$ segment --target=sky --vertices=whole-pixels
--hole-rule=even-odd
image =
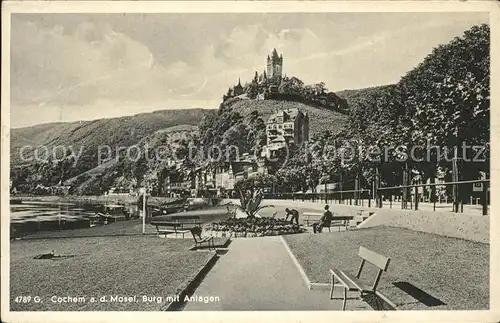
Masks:
[[[189,13],[153,14],[13,14],[11,20],[11,127],[15,128],[50,122],[88,120],[137,114],[162,109],[217,108],[228,88],[241,79],[243,83],[250,80],[256,71],[263,72],[267,56],[275,48],[284,55],[283,74],[300,78],[307,84],[324,82],[329,90],[336,91],[395,83],[406,73],[415,67],[438,45],[447,43],[474,25],[488,22],[488,13],[264,13],[204,14]]]

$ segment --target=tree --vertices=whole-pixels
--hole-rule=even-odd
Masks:
[[[490,102],[489,78],[490,72],[490,31],[488,25],[484,24],[480,26],[475,26],[465,32],[462,37],[458,37],[448,44],[439,46],[415,69],[409,72],[401,81],[411,95],[410,103],[415,112],[414,123],[419,132],[415,139],[422,144],[428,141],[432,145],[446,147],[451,151],[465,141],[471,145],[488,146],[490,130],[489,124]],[[480,170],[489,170],[489,162],[484,163],[469,163],[463,164],[463,174],[469,178],[476,178]],[[441,159],[440,165],[449,168],[448,162]]]
[[[275,179],[272,175],[259,174],[259,175],[245,179],[239,181],[235,183],[235,189],[239,192],[240,200],[240,204],[244,212],[251,218],[255,217],[258,211],[266,207],[275,207],[271,205],[260,206],[263,198],[263,189],[272,186]]]
[[[279,92],[286,95],[294,96],[298,96],[302,95],[303,91],[304,83],[299,79],[295,77],[289,78],[285,77],[282,81],[278,89]]]
[[[314,84],[313,87],[315,94],[316,95],[320,95],[325,94],[325,93],[327,90],[324,82],[319,82],[321,83]]]
[[[245,88],[245,92],[248,96],[251,99],[255,99],[259,93],[259,86],[257,81],[252,81],[252,82],[246,85]]]

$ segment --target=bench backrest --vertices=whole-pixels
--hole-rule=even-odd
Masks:
[[[182,225],[182,223],[177,222],[173,222],[164,221],[160,222],[150,222],[151,225],[154,225],[158,227],[164,226],[173,227],[178,227]]]
[[[383,271],[387,271],[388,266],[391,258],[386,257],[368,249],[364,247],[360,246],[358,255],[362,260],[356,276],[359,279],[364,265],[366,261],[367,261],[375,266],[379,268],[377,275],[373,284],[372,288],[375,292],[376,289]]]
[[[340,221],[353,220],[354,217],[352,216],[334,216],[332,220],[333,221]]]
[[[170,219],[173,220],[200,220],[200,217],[198,216],[171,216]]]
[[[386,271],[390,261],[390,258],[386,257],[375,252],[367,249],[367,248],[360,246],[358,256],[367,261],[384,271]]]

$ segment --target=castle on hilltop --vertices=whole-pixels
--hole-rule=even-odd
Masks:
[[[323,82],[317,84],[305,85],[301,80],[294,77],[288,77],[283,73],[284,61],[283,54],[279,54],[275,48],[267,57],[266,67],[260,75],[257,70],[251,82],[245,82],[242,86],[240,78],[236,85],[228,89],[227,93],[223,97],[223,102],[232,98],[256,100],[266,100],[270,99],[277,100],[295,101],[314,105],[324,107],[331,110],[340,110],[346,107],[346,101],[340,98],[333,92],[330,93]]]
[[[241,84],[240,78],[238,80],[238,84],[228,89],[227,95],[224,95],[224,101],[230,98],[237,97],[241,97],[247,95],[251,98],[254,98],[259,100],[266,99],[269,93],[277,93],[283,79],[283,55],[278,53],[276,49],[273,49],[272,53],[267,56],[267,61],[266,68],[260,76],[256,70],[255,75],[250,84],[246,84],[245,89]],[[248,89],[248,87],[253,87],[253,89]],[[252,96],[247,92],[251,92]]]

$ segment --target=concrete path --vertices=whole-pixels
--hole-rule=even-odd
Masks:
[[[323,210],[325,203],[322,201],[311,202],[313,201],[289,200],[264,200],[262,205],[270,204],[278,206],[285,206],[297,208],[298,207],[303,207],[312,208],[318,210]],[[375,211],[380,209],[375,207],[375,202],[372,200],[370,209],[368,206],[368,201],[364,200],[362,205],[358,206],[352,205],[348,205],[349,201],[345,201],[345,204],[338,204],[338,201],[329,201],[329,204],[334,210],[336,206],[351,208],[354,210],[361,209],[371,210]],[[472,215],[477,215],[482,216],[482,205],[477,205],[463,205],[463,214]],[[453,213],[452,203],[437,203],[435,211],[438,212],[446,212]],[[396,210],[401,210],[401,202],[392,202],[392,208],[390,201],[383,201],[383,209],[388,210],[393,209]],[[433,203],[424,202],[420,202],[417,208],[421,211],[425,211],[434,212],[434,207]],[[411,210],[410,205],[414,207],[414,203],[412,204],[408,203],[409,210]],[[490,209],[488,206],[488,214],[490,214]]]
[[[241,310],[341,310],[342,299],[329,300],[329,290],[309,290],[301,276],[298,269],[286,250],[279,236],[271,237],[234,239],[230,245],[228,253],[222,256],[201,283],[195,292],[193,296],[202,297],[208,296],[219,297],[221,301],[208,303],[198,302],[188,302],[184,310],[209,310],[213,311],[224,310],[236,311]],[[367,304],[355,299],[348,299],[347,310],[372,310]],[[335,297],[341,297],[341,290],[337,288]]]
[[[318,201],[314,202],[310,201],[294,200],[274,200],[270,199],[268,200],[263,200],[262,205],[275,205],[277,208],[264,209],[258,213],[268,213],[272,210],[271,214],[275,211],[282,213],[285,207],[291,207],[296,209],[303,208],[309,210],[305,212],[316,211],[322,211],[325,204],[324,201]],[[359,209],[364,209],[374,211],[379,210],[375,205],[374,201],[371,202],[371,208],[368,208],[368,201],[364,200],[362,206],[348,205],[349,201],[345,201],[345,204],[338,204],[338,201],[330,201],[328,203],[333,210],[337,207],[341,207],[352,208],[353,212]],[[482,205],[472,204],[474,205],[464,205],[463,210],[465,212],[458,214],[475,215],[482,216]],[[452,203],[437,203],[435,211],[438,212],[446,212],[453,213],[452,208]],[[392,202],[392,208],[390,207],[391,203],[387,201],[383,201],[383,209],[387,210],[392,209],[397,210],[401,210],[401,202]],[[424,202],[420,202],[418,207],[420,211],[425,211],[434,212],[434,208],[433,203]],[[237,204],[238,200],[228,200],[226,202],[230,201]],[[488,206],[488,214],[490,214],[490,206]],[[408,203],[408,207],[410,207],[410,203]],[[268,214],[262,214],[266,216]]]

